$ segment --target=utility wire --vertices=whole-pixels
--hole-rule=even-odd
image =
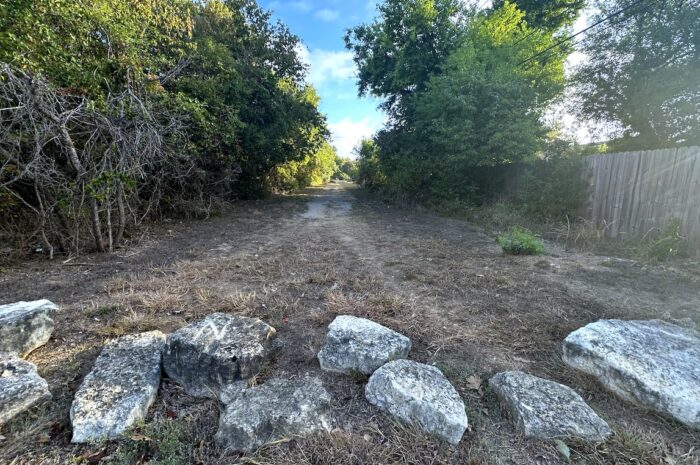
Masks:
[[[608,16],[602,19],[582,30],[558,41],[556,43],[542,51],[518,63],[516,66],[520,66],[541,56],[553,49],[588,31],[605,22],[642,3],[645,0],[637,0],[631,4]]]
[[[649,10],[653,6],[658,5],[661,0],[654,0],[649,3],[638,10],[632,13],[632,16]],[[597,32],[598,34],[610,28],[622,23],[626,21],[630,17],[624,18],[616,22],[608,24],[603,28]],[[555,45],[519,63],[518,66],[527,62],[537,57],[560,44],[555,44]],[[567,39],[573,38],[591,28],[586,28],[588,29],[583,30]],[[547,59],[555,53],[553,52],[547,54],[544,58]],[[596,25],[600,24],[603,21],[599,21]],[[622,10],[614,14],[616,15],[622,11]],[[612,15],[605,19],[608,19],[614,15]],[[576,45],[577,41],[573,44]],[[630,5],[630,7],[634,5]]]

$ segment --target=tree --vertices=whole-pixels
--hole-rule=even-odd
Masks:
[[[520,10],[525,12],[525,20],[529,28],[546,30],[552,32],[558,31],[562,28],[573,24],[586,4],[588,0],[512,0],[511,3],[514,3]],[[495,12],[503,7],[508,0],[494,0],[492,8]]]
[[[700,144],[700,35],[700,0],[667,0],[634,6],[632,0],[598,0],[595,4],[600,12],[590,20],[595,22],[615,12],[629,8],[610,22],[610,27],[594,29],[583,41],[582,50],[589,58],[579,66],[574,78],[578,98],[576,108],[580,117],[619,129],[613,134],[621,139],[611,145],[616,149],[649,149],[680,145]]]
[[[470,172],[476,167],[513,163],[534,156],[546,131],[540,120],[542,112],[553,98],[560,93],[564,85],[563,67],[566,51],[556,50],[543,62],[535,60],[524,63],[530,56],[552,45],[555,40],[550,32],[528,29],[523,21],[524,14],[513,3],[507,3],[494,13],[473,17],[463,43],[451,53],[443,66],[442,73],[431,76],[423,91],[414,93],[405,102],[411,111],[405,128],[383,130],[376,136],[380,169],[386,176],[387,190],[394,196],[415,199],[434,197],[449,199],[470,197],[475,188],[470,182]]]
[[[462,41],[465,33],[466,11],[463,3],[459,0],[387,0],[378,6],[379,16],[373,23],[360,25],[350,29],[345,36],[346,47],[354,53],[354,59],[359,71],[358,82],[360,95],[369,94],[386,99],[382,106],[398,124],[405,116],[405,99],[412,94],[423,90],[431,76],[441,72],[442,66],[449,55]]]

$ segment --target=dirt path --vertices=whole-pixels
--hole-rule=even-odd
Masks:
[[[665,318],[687,324],[700,323],[700,277],[696,274],[563,251],[549,245],[558,254],[541,257],[511,257],[502,255],[494,240],[463,221],[388,206],[342,182],[296,195],[238,205],[235,211],[221,218],[189,224],[172,224],[112,256],[90,256],[64,264],[35,261],[0,273],[0,302],[49,298],[61,306],[54,338],[30,357],[50,383],[55,400],[16,419],[0,431],[0,463],[99,463],[93,457],[111,456],[112,463],[144,463],[162,453],[155,444],[136,439],[91,446],[71,446],[68,412],[72,396],[107,338],[150,329],[170,331],[214,310],[260,316],[278,329],[281,349],[257,381],[273,376],[290,377],[309,372],[320,375],[333,394],[337,421],[333,438],[297,440],[258,452],[254,463],[474,463],[560,463],[562,459],[552,444],[521,439],[481,381],[503,369],[520,369],[568,384],[578,390],[617,432],[615,438],[600,446],[570,443],[574,463],[654,463],[698,464],[699,434],[619,401],[592,382],[568,369],[560,360],[561,341],[570,331],[599,318]],[[415,344],[410,358],[440,366],[464,397],[472,427],[456,450],[425,438],[411,429],[395,425],[363,401],[363,381],[321,373],[315,356],[324,340],[325,328],[335,315],[348,313],[368,317],[408,334]],[[187,397],[177,386],[165,379],[150,422],[159,425],[174,419],[184,426],[177,439],[191,454],[186,463],[230,463],[237,459],[218,450],[211,441],[218,415],[216,404]],[[132,449],[143,455],[140,462],[119,461]]]

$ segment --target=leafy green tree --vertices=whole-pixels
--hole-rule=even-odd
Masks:
[[[443,65],[449,55],[462,41],[465,33],[466,11],[463,3],[459,0],[387,0],[378,6],[379,16],[373,23],[356,26],[348,31],[345,37],[346,47],[352,51],[359,71],[359,91],[361,95],[368,94],[386,99],[382,106],[398,122],[405,116],[405,99],[412,94],[423,90],[432,75],[440,73]]]
[[[700,27],[700,0],[669,0],[633,5],[633,0],[596,0],[595,5],[599,11],[590,21],[597,21],[617,11],[628,8],[610,23],[609,27],[596,29],[586,36],[581,49],[589,58],[580,65],[574,77],[577,99],[579,117],[619,128],[620,140],[611,144],[611,148],[618,150],[650,149],[679,145],[700,144]]]
[[[385,175],[382,172],[379,159],[379,149],[373,140],[369,139],[363,139],[355,149],[355,153],[358,158],[358,169],[357,182],[362,186],[371,189],[377,188],[384,185],[386,181]]]
[[[58,86],[97,97],[111,90],[115,92],[125,83],[140,83],[145,80],[156,82],[170,69],[185,52],[192,29],[192,13],[195,6],[190,0],[125,0],[121,1],[101,0],[80,1],[70,0],[7,0],[0,3],[0,61],[49,76]]]
[[[525,20],[529,28],[538,29],[542,29],[554,32],[560,30],[562,27],[571,26],[579,15],[582,9],[586,6],[587,0],[512,0],[511,3],[514,3],[520,10],[525,12]],[[494,0],[492,10],[496,11],[504,6],[509,0]]]
[[[446,199],[464,198],[473,195],[475,187],[470,181],[470,173],[474,167],[514,163],[535,155],[546,132],[540,120],[542,112],[551,100],[560,93],[564,85],[563,67],[566,51],[555,52],[544,62],[537,61],[523,62],[535,53],[550,46],[555,40],[551,33],[528,29],[523,22],[524,14],[513,4],[508,3],[491,14],[473,18],[463,45],[452,52],[443,67],[443,73],[431,77],[424,91],[414,94],[408,101],[411,110],[410,129],[401,131],[383,131],[377,137],[381,167],[387,178],[387,186],[391,194],[416,199],[435,197]]]

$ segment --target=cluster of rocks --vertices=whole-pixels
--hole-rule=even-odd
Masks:
[[[276,330],[259,319],[216,313],[192,323],[166,336],[158,331],[129,335],[108,342],[76,392],[70,411],[74,441],[78,443],[116,437],[139,420],[143,420],[157,395],[162,371],[192,396],[218,399],[222,410],[215,439],[222,447],[247,452],[281,438],[331,430],[331,397],[318,377],[304,375],[290,379],[273,378],[256,387],[249,387],[248,379],[257,375],[272,352]],[[600,320],[571,333],[564,342],[563,359],[568,365],[598,378],[601,383],[622,398],[674,417],[690,427],[700,428],[700,334],[695,330],[659,321]],[[412,342],[405,336],[370,320],[349,316],[338,316],[328,327],[325,344],[318,355],[321,368],[327,372],[369,376],[364,395],[369,403],[399,420],[411,424],[450,443],[458,444],[469,425],[465,405],[457,390],[437,367],[408,360]],[[576,437],[590,441],[604,441],[612,430],[575,391],[566,386],[518,371],[496,373],[488,383],[523,436],[538,438]],[[58,308],[47,300],[0,306],[0,425],[22,411],[51,396],[46,382],[37,373],[35,366],[22,358],[48,340],[53,330],[53,314]]]
[[[0,306],[0,426],[17,415],[40,402],[52,398],[47,382],[38,375],[36,365],[23,359],[49,340],[54,328],[53,316],[58,307],[46,299],[32,302],[20,302]]]

